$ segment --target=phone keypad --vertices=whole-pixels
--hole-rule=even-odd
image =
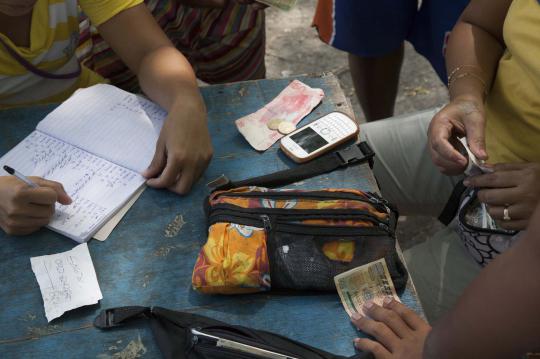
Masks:
[[[355,123],[351,120],[347,119],[343,120],[342,114],[330,114],[312,123],[310,126],[317,132],[327,141],[331,143],[336,141],[349,135],[355,131],[356,127]]]

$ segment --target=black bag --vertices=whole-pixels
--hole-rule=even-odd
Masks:
[[[466,188],[461,180],[455,187],[452,194],[439,218],[443,224],[448,225],[456,217],[458,226],[457,231],[466,248],[475,261],[483,267],[490,263],[494,258],[512,246],[520,235],[520,231],[509,230],[498,228],[490,228],[481,223],[482,212],[486,210],[480,203],[477,196],[478,190],[471,188]]]
[[[179,312],[157,307],[128,306],[104,310],[94,319],[94,326],[101,329],[108,329],[120,326],[133,319],[144,318],[149,320],[153,334],[163,357],[169,359],[246,359],[279,358],[288,359],[292,358],[303,359],[374,359],[373,354],[365,352],[349,357],[335,355],[270,332],[239,326],[231,325],[206,317],[190,313]],[[258,350],[264,351],[267,356],[253,354]],[[219,341],[210,337],[218,337],[225,340]],[[281,354],[282,356],[272,356],[268,353]]]
[[[209,229],[209,240],[200,253],[193,272],[192,284],[194,289],[206,294],[237,294],[278,289],[335,291],[334,276],[362,265],[384,258],[396,290],[403,290],[407,281],[407,273],[397,254],[395,238],[395,228],[397,221],[397,211],[385,200],[377,194],[350,189],[296,190],[270,190],[265,187],[278,187],[353,164],[372,161],[374,154],[366,141],[290,169],[233,183],[223,177],[211,184],[213,191],[210,197],[205,200]],[[250,268],[250,272],[240,276],[241,281],[229,274],[223,263],[227,263],[228,268],[242,267],[242,263],[235,265],[236,252],[229,249],[222,251],[231,255],[219,262],[212,257],[217,248],[235,248],[234,239],[239,243],[249,240],[260,245],[251,261],[257,265]],[[224,276],[213,282],[207,280],[209,267],[213,273],[220,273]]]

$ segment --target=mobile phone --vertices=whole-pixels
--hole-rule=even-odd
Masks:
[[[345,142],[356,137],[359,131],[358,125],[352,118],[341,112],[332,112],[294,131],[281,139],[280,146],[286,155],[296,162],[300,163],[308,161],[327,152]]]

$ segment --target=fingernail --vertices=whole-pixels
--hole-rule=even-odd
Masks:
[[[389,297],[385,297],[383,301],[383,303],[386,305],[390,305],[388,304],[392,303],[393,299],[393,297],[387,296]]]
[[[368,310],[373,307],[374,304],[372,300],[367,301],[364,305],[364,308]]]
[[[355,338],[354,340],[353,338],[353,343],[356,344],[358,344],[360,340],[360,338]]]
[[[353,320],[359,320],[363,318],[363,316],[359,313],[353,313],[351,317],[352,317]]]
[[[465,179],[463,182],[464,186],[469,187],[470,185],[470,181],[469,179]]]

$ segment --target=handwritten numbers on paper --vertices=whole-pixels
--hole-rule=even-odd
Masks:
[[[102,296],[88,248],[85,242],[66,252],[50,255],[46,255],[38,257],[34,257],[30,259],[32,268],[35,274],[42,294],[46,316],[49,322],[54,319],[60,316],[65,312],[85,305],[94,304],[103,297]]]

